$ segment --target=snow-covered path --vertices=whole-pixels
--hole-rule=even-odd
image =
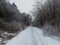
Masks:
[[[28,27],[27,29],[20,33],[15,37],[11,40],[7,42],[7,44],[5,45],[60,45],[60,41],[55,40],[49,37],[45,37],[43,34],[42,30],[39,29],[35,27]]]

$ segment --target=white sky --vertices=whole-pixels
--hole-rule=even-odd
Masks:
[[[33,4],[37,1],[35,0],[10,0],[11,4],[12,2],[16,2],[15,3],[20,11],[23,12],[30,13],[30,12],[33,8]],[[43,2],[46,0],[41,0]]]
[[[31,9],[32,11],[33,6],[32,6],[35,1],[36,0],[11,0],[11,2],[15,2],[15,3],[20,11],[23,12],[30,13]]]

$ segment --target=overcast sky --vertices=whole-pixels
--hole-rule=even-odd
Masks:
[[[16,2],[15,3],[20,11],[23,12],[30,13],[30,12],[33,8],[33,6],[36,1],[37,0],[10,0],[11,4],[12,2]],[[43,2],[46,0],[41,0]]]
[[[31,9],[32,11],[33,6],[32,6],[35,1],[36,0],[11,0],[11,2],[15,2],[19,10],[22,12],[30,13]]]

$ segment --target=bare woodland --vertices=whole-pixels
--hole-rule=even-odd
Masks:
[[[59,0],[48,0],[43,4],[39,1],[37,2],[35,6],[36,8],[35,7],[35,12],[34,13],[36,14],[35,17],[36,15],[35,20],[33,25],[40,28],[44,29],[44,34],[52,36],[56,36],[60,37],[60,4],[59,6],[60,2]]]
[[[43,4],[39,1],[38,0],[35,6],[34,4],[34,8],[33,15],[35,17],[34,21],[31,22],[32,18],[30,15],[31,14],[22,13],[20,12],[15,4],[16,3],[11,4],[5,0],[0,0],[0,35],[1,43],[0,44],[3,45],[6,43],[6,40],[9,40],[15,36],[21,31],[22,31],[29,26],[32,25],[32,26],[44,29],[43,31],[44,31],[45,36],[56,36],[60,38],[60,1],[58,0],[48,0]]]
[[[29,14],[24,13],[20,13],[20,12],[15,4],[16,3],[11,4],[5,0],[0,0],[0,36],[1,40],[0,45],[4,45],[6,42],[6,41],[11,39],[16,36],[19,32],[24,30],[26,27],[30,25],[31,17]]]

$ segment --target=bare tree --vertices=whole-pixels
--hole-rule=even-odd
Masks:
[[[36,9],[38,9],[34,12],[36,13],[36,17],[34,21],[34,24],[32,25],[42,28],[44,28],[44,32],[48,34],[49,35],[51,35],[60,36],[60,4],[59,6],[60,2],[59,0],[48,0],[43,4],[38,4]],[[39,1],[39,3],[40,3],[40,2]]]

